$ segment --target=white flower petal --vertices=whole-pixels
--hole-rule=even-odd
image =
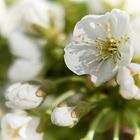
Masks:
[[[35,24],[37,24],[46,28],[50,27],[49,23],[51,18],[53,18],[53,19],[55,23],[55,25],[58,30],[62,30],[64,27],[64,10],[62,6],[56,3],[54,3],[44,0],[35,0],[37,1],[32,0],[26,3],[25,4],[23,8],[23,12],[22,10],[24,17],[25,21],[30,25]]]
[[[114,9],[111,11],[112,17],[113,15],[116,19],[116,30],[115,35],[117,36],[121,36],[125,34],[129,34],[132,30],[130,23],[130,19],[128,13],[124,11],[118,9]]]
[[[125,66],[127,66],[131,61],[133,57],[134,51],[132,42],[130,40],[125,44],[127,45],[122,46],[120,49],[121,56],[121,60],[118,62],[118,64],[120,67]]]
[[[21,27],[24,27],[24,22],[23,24],[20,8],[21,10],[21,1],[17,1],[14,5],[15,6],[10,6],[8,9],[8,6],[5,14],[5,17],[3,19],[1,23],[0,30],[2,35],[6,37],[7,37],[16,30],[21,30],[20,26]]]
[[[95,84],[99,84],[107,81],[111,79],[112,77],[113,79],[113,77],[116,73],[118,68],[119,67],[115,66],[114,62],[108,61],[108,60],[102,63],[103,64],[99,64],[98,63],[97,68],[94,69],[91,74],[91,79]]]
[[[79,75],[83,74],[87,74],[91,72],[96,64],[95,57],[95,55],[94,55],[96,51],[92,46],[88,46],[84,45],[80,46],[80,45],[69,44],[69,47],[68,45],[66,49],[65,47],[65,54],[64,56],[65,62],[68,68],[74,72],[75,73]]]
[[[65,126],[72,126],[75,122],[77,119],[78,118],[72,118],[71,113],[74,109],[74,107],[56,107],[53,111],[51,115],[52,124],[53,122],[55,125],[67,127]]]
[[[27,128],[26,129],[26,135],[27,139],[32,140],[43,140],[43,133],[37,133],[35,128],[37,128],[40,122],[40,119],[36,117],[34,117],[30,122]]]
[[[135,82],[132,75],[131,74],[130,70],[128,68],[124,67],[122,68],[120,68],[117,76],[117,81],[120,86],[120,93],[122,96],[123,97],[127,99],[130,99],[137,98],[138,95],[137,95],[139,91],[139,89],[135,84]]]
[[[123,97],[126,99],[130,99],[137,98],[137,94],[139,91],[138,87],[134,85],[129,86],[131,85],[127,86],[128,87],[122,87],[121,85],[120,89],[120,93],[122,96]]]
[[[114,35],[120,37],[126,35],[130,38],[129,39],[126,43],[121,45],[120,47],[121,59],[119,63],[120,66],[124,66],[129,64],[131,61],[133,56],[133,52],[134,50],[132,46],[133,46],[132,37],[132,29],[130,23],[130,19],[128,15],[125,11],[122,11],[118,9],[113,9],[111,12],[112,16],[116,19],[116,23],[115,21],[116,24],[114,25],[116,29],[115,31],[114,29]]]
[[[36,129],[39,123],[39,119],[35,117],[26,116],[28,115],[25,113],[20,113],[20,114],[16,112],[14,113],[9,113],[5,116],[3,118],[1,122],[2,122],[1,129],[2,127],[2,136],[3,140],[14,140],[12,139],[19,140],[41,140],[43,139],[43,135],[42,133],[38,133],[37,134]]]
[[[0,26],[1,24],[1,23],[6,13],[6,8],[5,1],[4,0],[0,0]]]
[[[15,82],[20,81],[25,81],[34,79],[38,76],[42,69],[42,65],[41,60],[34,60],[18,59],[14,61],[12,65],[11,65],[9,70],[8,73],[8,77],[10,80]]]
[[[139,74],[140,72],[140,64],[132,63],[131,62],[128,66],[129,69],[135,74]]]
[[[108,13],[104,15],[90,15],[86,16],[79,21],[76,25],[74,29],[74,31],[73,36],[75,37],[79,35],[84,34],[89,38],[95,40],[96,40],[97,37],[100,37],[105,38],[104,33],[105,35],[106,24],[109,20],[112,28],[113,30],[114,28],[114,24],[115,24],[114,22],[116,21],[112,20],[113,17]]]
[[[32,38],[28,36],[21,32],[15,32],[15,33],[10,35],[9,38],[10,49],[13,54],[19,57],[31,59],[37,59],[41,57],[41,52],[40,48],[41,44],[39,44],[39,42]]]
[[[130,86],[134,85],[134,80],[128,68],[124,67],[123,67],[119,69],[117,76],[117,81],[119,85],[120,83],[120,86],[125,86],[126,85]]]

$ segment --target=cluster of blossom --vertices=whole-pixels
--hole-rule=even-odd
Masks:
[[[29,81],[27,82],[17,83],[10,86],[6,91],[6,99],[7,99],[6,103],[7,107],[11,108],[13,110],[12,112],[5,115],[1,121],[2,135],[3,140],[23,139],[24,140],[43,140],[43,132],[38,131],[39,127],[41,127],[40,124],[41,120],[40,116],[34,116],[30,115],[25,111],[29,111],[35,109],[40,106],[47,97],[48,94],[53,92],[51,89],[53,84],[49,81],[41,81],[43,82],[37,81]],[[84,102],[81,101],[76,104],[72,104],[62,103],[57,106],[53,106],[55,107],[51,109],[51,120],[53,124],[64,127],[71,127],[75,125],[79,120],[82,117],[90,111],[90,106],[88,103]],[[42,124],[45,125],[47,124]]]
[[[107,82],[113,78],[115,78],[120,88],[120,94],[127,99],[140,99],[140,85],[139,87],[140,79],[140,65],[135,63],[131,63],[133,55],[133,42],[132,31],[128,14],[125,12],[114,8],[111,12],[108,12],[104,15],[88,15],[81,19],[75,26],[72,41],[65,49],[64,59],[66,64],[69,69],[78,75],[89,74],[91,77],[91,81],[97,85]],[[30,75],[24,75],[21,80],[29,80],[36,76],[42,67],[41,62],[41,55],[38,46],[42,46],[45,40],[35,39],[27,33],[29,32],[35,35],[35,31],[30,27],[34,27],[37,25],[44,28],[49,28],[49,19],[52,15],[61,20],[64,16],[62,9],[62,16],[57,16],[57,8],[61,8],[57,5],[50,6],[52,5],[44,0],[24,0],[17,3],[16,7],[5,8],[3,4],[3,16],[0,17],[1,32],[9,41],[11,52],[18,57],[14,62],[8,74],[14,76],[11,78],[18,82],[18,74],[21,75],[25,73]],[[7,100],[6,105],[13,110],[12,113],[9,113],[3,117],[1,127],[3,140],[23,139],[24,140],[43,140],[43,132],[39,132],[38,128],[40,124],[40,117],[29,115],[28,111],[31,111],[39,107],[47,97],[48,91],[51,92],[51,85],[48,83],[37,81],[28,81],[13,84],[6,90],[6,98]],[[71,105],[67,103],[57,104],[51,108],[51,112],[50,114],[52,123],[59,126],[68,127],[72,127],[86,114],[91,110],[90,105],[86,102],[80,102]],[[19,68],[21,63],[24,63],[27,69],[23,69],[23,64],[20,73],[15,72],[17,64]],[[59,26],[56,21],[56,27],[60,31],[63,27],[64,22]],[[28,71],[28,66],[33,68],[34,73]],[[11,74],[14,70],[15,74]],[[33,14],[37,12],[39,14]],[[19,43],[21,47],[19,49]],[[25,54],[22,52],[28,52]],[[34,65],[36,69],[34,69]]]
[[[43,66],[42,61],[42,54],[41,49],[43,45],[47,42],[46,38],[44,39],[33,37],[37,34],[34,28],[37,26],[39,26],[45,29],[51,28],[50,20],[54,19],[56,30],[62,30],[64,27],[64,10],[62,6],[57,3],[53,3],[45,0],[25,0],[15,1],[14,5],[7,6],[5,0],[0,0],[0,35],[7,39],[9,44],[9,48],[11,52],[15,57],[13,63],[10,67],[8,71],[8,77],[10,81],[15,82],[20,81],[24,81],[36,78],[42,69]],[[7,107],[12,108],[12,112],[4,116],[1,122],[2,134],[2,139],[5,140],[21,139],[28,140],[43,140],[43,133],[37,132],[37,129],[40,123],[40,119],[35,116],[31,116],[24,110],[30,110],[35,108],[39,106],[43,101],[45,97],[45,93],[40,88],[40,83],[33,85],[27,82],[23,82],[14,84],[7,89],[6,94],[6,99],[8,100],[6,103]]]
[[[15,3],[9,6],[6,5],[5,0],[0,0],[0,8],[1,12],[0,19],[0,34],[5,38],[7,38],[9,44],[9,48],[11,52],[15,57],[17,59],[14,59],[13,63],[10,67],[8,71],[8,76],[9,80],[16,82],[22,80],[24,81],[36,78],[40,73],[42,69],[43,65],[42,60],[42,54],[41,50],[47,41],[47,38],[43,39],[39,37],[37,39],[36,35],[37,36],[36,26],[46,29],[50,28],[50,23],[52,19],[54,20],[55,24],[55,28],[58,30],[62,30],[64,27],[64,10],[62,6],[57,3],[53,3],[45,0],[19,0],[15,1]]]
[[[1,121],[2,135],[3,140],[11,140],[15,139],[34,140],[32,139],[38,140],[42,140],[43,138],[43,133],[41,133],[37,132],[37,128],[40,122],[40,120],[38,117],[30,116],[23,110],[29,110],[35,108],[40,105],[44,98],[46,96],[45,91],[41,90],[41,86],[39,82],[38,82],[35,84],[31,84],[27,82],[23,83],[18,83],[14,84],[7,89],[6,94],[6,99],[9,100],[5,103],[8,107],[13,109],[13,111],[12,112],[5,115]]]

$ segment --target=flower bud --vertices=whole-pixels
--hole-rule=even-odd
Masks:
[[[45,87],[41,82],[37,81],[28,81],[30,82],[26,82],[18,83],[14,84],[9,87],[6,92],[6,98],[8,101],[7,100],[6,104],[9,108],[18,109],[32,109],[38,107],[42,102],[46,96],[46,94],[48,94],[50,92],[49,85]]]
[[[84,102],[81,102],[76,105],[62,104],[54,109],[52,112],[51,117],[52,123],[59,126],[67,127],[71,127],[75,125],[79,120],[82,117],[88,113],[90,109],[89,104]]]

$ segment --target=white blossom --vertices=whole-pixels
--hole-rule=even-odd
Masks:
[[[9,68],[8,72],[8,76],[9,80],[14,82],[30,80],[36,78],[40,73],[43,67],[42,58],[41,45],[43,42],[41,44],[41,39],[40,41],[30,37],[25,34],[21,32],[14,32],[13,34],[9,35],[9,41],[8,39],[10,46],[10,50],[13,55],[16,56],[17,59],[14,60]]]
[[[6,6],[4,0],[0,0],[0,27],[1,25],[2,19],[4,18],[6,11]]]
[[[43,133],[38,133],[36,130],[38,126],[40,121],[39,118],[35,117],[28,116],[25,112],[17,112],[15,113],[9,113],[3,117],[2,122],[1,120],[2,136],[2,140],[43,140]]]
[[[56,3],[45,1],[47,0],[16,0],[13,4],[7,7],[5,7],[5,11],[2,17],[0,15],[0,20],[3,22],[0,22],[0,31],[1,35],[7,38],[9,43],[9,47],[12,54],[18,58],[13,62],[12,63],[8,71],[8,77],[11,81],[16,82],[14,81],[28,80],[32,79],[37,78],[39,74],[40,74],[43,67],[42,58],[42,54],[41,50],[45,43],[47,43],[47,39],[41,39],[32,37],[31,34],[34,33],[34,29],[32,25],[35,24],[41,26],[45,29],[46,29],[50,28],[52,20],[54,22],[56,30],[62,30],[64,27],[64,10],[62,6]],[[3,5],[5,5],[4,2],[3,0]]]
[[[6,97],[7,101],[6,104],[9,108],[18,109],[32,109],[38,107],[44,99],[45,93],[40,89],[41,85],[39,84],[32,84],[27,82],[23,83],[25,82],[21,83],[16,83],[10,86],[6,91]]]
[[[21,0],[19,1],[17,0],[13,5],[8,8],[7,9],[6,14],[2,21],[3,21],[1,27],[1,32],[4,36],[8,36],[15,31],[26,31],[31,29],[28,29],[32,27],[32,24],[37,24],[44,27],[49,27],[49,24],[52,17],[55,23],[56,27],[56,28],[61,30],[64,26],[64,11],[62,6],[58,4],[46,1],[47,0]]]
[[[25,0],[27,1],[24,6],[23,11],[24,19],[26,23],[31,24],[29,25],[35,24],[39,25],[45,28],[49,28],[51,26],[50,23],[52,19],[55,25],[55,28],[58,30],[62,30],[64,27],[64,8],[59,4],[54,2],[50,2],[45,0],[35,0],[37,1],[31,0]]]
[[[10,81],[15,82],[24,81],[31,80],[39,76],[39,74],[42,69],[42,62],[39,60],[34,60],[22,59],[18,59],[14,61],[8,70],[8,77]]]
[[[126,12],[119,10],[115,9],[110,12],[109,12],[104,15],[90,15],[86,16],[79,21],[76,25],[75,30],[74,28],[73,38],[72,42],[65,48],[65,52],[64,59],[65,57],[65,62],[69,69],[78,75],[89,74],[92,76],[92,81],[97,84],[98,83],[104,82],[110,80],[116,73],[119,67],[121,67],[129,64],[132,58],[133,54],[132,42],[131,33],[131,28],[128,14]]]
[[[129,67],[124,67],[120,68],[120,69],[117,76],[117,81],[120,86],[120,93],[122,96],[123,97],[127,99],[135,99],[140,100],[140,64],[131,63],[131,64],[127,66]]]
[[[43,41],[41,44],[41,39],[40,41],[36,39],[26,35],[25,33],[21,32],[14,32],[14,33],[10,35],[8,39],[10,46],[10,50],[13,55],[19,58],[21,58],[33,60],[37,59],[38,60],[40,59],[41,61],[41,45],[42,43],[43,45]]]
[[[71,2],[80,3],[86,3],[86,0],[70,0]]]
[[[78,118],[72,115],[73,110],[74,112],[75,107],[71,107],[65,106],[63,107],[56,107],[53,111],[51,115],[51,120],[53,124],[60,126],[67,127],[72,126],[77,123],[78,119]]]
[[[131,21],[133,29],[133,34],[134,46],[133,44],[134,48],[134,56],[139,58],[140,56],[140,46],[139,42],[140,38],[140,12],[139,15],[136,16],[132,18],[132,21]]]
[[[136,15],[139,14],[140,10],[140,1],[136,0],[126,0],[124,4],[124,9],[128,12],[130,12],[128,13],[134,15],[132,14]]]
[[[87,3],[90,13],[95,13],[93,14],[97,13],[96,14],[104,13],[106,10],[105,4],[104,4],[103,0],[87,0]]]

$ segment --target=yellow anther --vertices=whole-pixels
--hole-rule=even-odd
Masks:
[[[37,96],[40,97],[45,97],[46,95],[45,91],[44,91],[40,89],[38,89],[36,93]]]
[[[112,44],[115,40],[114,39],[110,39],[110,41]]]
[[[80,112],[74,110],[74,111],[71,112],[71,117],[74,118],[78,118],[80,116]]]
[[[89,64],[84,64],[84,67],[87,68],[89,67]]]
[[[82,35],[77,36],[82,40],[84,40],[84,36]]]

